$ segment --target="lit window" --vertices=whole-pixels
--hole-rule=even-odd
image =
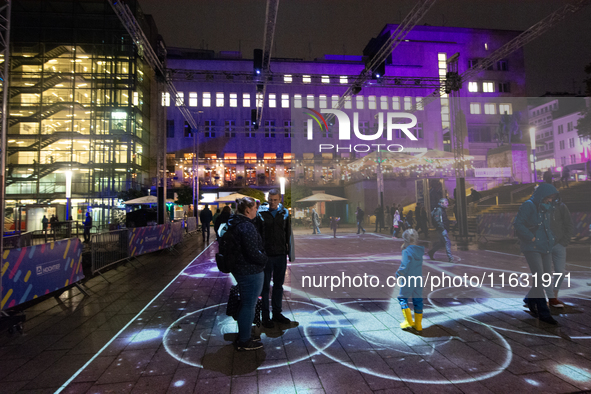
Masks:
[[[343,84],[347,84],[348,82],[348,77],[346,76],[340,76],[340,83]]]
[[[510,103],[506,103],[508,104],[499,104],[499,114],[506,114],[511,115],[512,113],[512,104]]]
[[[347,96],[345,97],[344,108],[347,109],[352,109],[352,100],[351,96]]]
[[[338,106],[339,96],[337,95],[332,95],[331,100],[332,104],[332,108],[337,108]]]
[[[311,76],[309,75],[303,75],[302,78],[303,83],[311,83]]]
[[[327,108],[327,96],[325,95],[320,95],[319,98],[319,108]]]
[[[446,61],[439,61],[439,68],[441,69],[445,69],[447,68],[447,64]]]
[[[395,96],[393,97],[392,98],[392,110],[399,110],[401,109],[400,104],[400,98]]]
[[[161,101],[161,105],[166,107],[170,106],[170,94],[167,92],[163,92],[162,95]]]
[[[307,97],[307,107],[310,108],[314,108],[315,104],[314,94],[308,94]]]
[[[381,96],[380,99],[380,109],[383,110],[388,110],[388,97],[386,96]]]
[[[196,107],[198,104],[198,97],[196,92],[190,92],[189,95],[189,106],[192,107]]]
[[[178,106],[183,106],[184,104],[184,92],[177,92],[176,102],[175,105]]]
[[[405,97],[404,98],[404,109],[407,110],[411,110],[412,108],[412,97],[407,97],[409,96]]]
[[[377,109],[376,96],[368,96],[368,109]]]
[[[249,108],[251,107],[250,100],[250,93],[243,93],[243,107],[245,108]]]
[[[469,82],[468,87],[469,92],[478,92],[478,82]]]
[[[276,108],[276,94],[272,93],[270,93],[269,96],[269,108]]]
[[[285,74],[284,77],[284,83],[292,83],[292,81],[293,79],[291,74]]]
[[[470,113],[473,114],[481,114],[481,108],[480,103],[470,103]]]
[[[224,107],[224,93],[222,92],[217,92],[216,95],[216,107]]]
[[[133,104],[134,106],[138,106],[139,104],[139,96],[138,92],[133,92]]]
[[[438,61],[446,61],[447,59],[446,53],[438,53]]]
[[[357,96],[356,97],[356,108],[359,109],[364,109],[364,97],[359,95]]]
[[[325,75],[321,77],[321,81],[322,83],[326,83],[326,84],[330,83],[330,77]]]
[[[204,92],[203,95],[203,101],[202,103],[203,107],[210,107],[211,105],[211,93],[209,92]]]
[[[236,107],[238,106],[238,102],[237,93],[230,93],[230,98],[229,103],[230,107]]]
[[[484,112],[485,114],[494,115],[496,114],[496,104],[494,103],[485,103],[484,106]]]
[[[445,78],[447,73],[446,69],[442,68],[444,69],[439,69],[439,76]]]
[[[282,108],[289,108],[289,94],[282,94],[281,97]]]
[[[264,97],[262,92],[258,92],[257,94],[256,92],[256,103],[255,103],[258,108],[262,107],[263,105],[263,101]]]
[[[423,97],[417,97],[415,98],[416,102],[416,109],[419,110],[423,110],[424,108],[423,101]]]
[[[294,108],[302,108],[302,95],[300,94],[295,94],[294,97]]]
[[[490,93],[494,92],[494,83],[492,82],[483,82],[483,92]]]

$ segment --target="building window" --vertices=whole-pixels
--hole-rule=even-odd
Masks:
[[[284,83],[292,83],[293,79],[292,75],[290,74],[285,74],[284,77]]]
[[[501,60],[497,62],[497,70],[500,71],[508,71],[508,65],[507,60]]]
[[[564,128],[563,126],[565,125],[558,125],[558,134],[563,134],[564,132]]]
[[[257,108],[261,108],[263,105],[263,103],[264,97],[262,92],[257,92],[256,94],[255,103]]]
[[[309,94],[306,96],[307,102],[307,107],[310,108],[314,108],[315,106],[315,99],[313,94]]]
[[[410,97],[406,96],[405,98],[404,96],[404,109],[407,110],[411,110],[412,108],[412,97]]]
[[[176,101],[175,105],[178,106],[183,106],[184,104],[184,92],[177,92]]]
[[[238,98],[237,93],[230,93],[229,106],[232,107],[237,107],[238,105]]]
[[[252,126],[250,120],[245,120],[244,123],[245,132],[245,136],[248,138],[254,138],[255,136],[255,132],[254,134]]]
[[[560,150],[564,150],[565,148],[565,141],[563,140],[564,141],[560,141],[559,144],[559,148]]]
[[[484,113],[490,115],[495,115],[496,113],[496,104],[494,103],[485,103],[484,106]]]
[[[346,96],[345,99],[344,104],[344,108],[347,109],[352,109],[352,97],[350,96]]]
[[[170,94],[167,92],[163,92],[162,95],[161,101],[161,105],[166,107],[170,106]]]
[[[294,108],[302,108],[302,95],[300,94],[295,94],[294,97]]]
[[[323,75],[321,78],[321,82],[326,84],[330,83],[330,77],[326,75]]]
[[[206,120],[205,122],[204,133],[205,137],[215,138],[215,120]]]
[[[554,148],[554,142],[550,142],[548,146],[549,151],[550,150],[553,150]]]
[[[190,125],[186,120],[184,123],[184,137],[193,137],[193,131]]]
[[[269,96],[269,108],[276,108],[276,94],[272,93],[270,93]]]
[[[281,97],[281,102],[282,108],[289,108],[289,94],[282,94]]]
[[[302,82],[305,83],[311,83],[311,76],[309,75],[303,75],[302,78]]]
[[[469,92],[478,92],[478,82],[469,82],[468,87]]]
[[[225,136],[228,137],[236,137],[236,121],[234,120],[226,120],[225,123]]]
[[[423,123],[421,122],[417,122],[417,125],[411,129],[412,134],[417,138],[419,139],[423,139],[424,138],[423,129]]]
[[[420,111],[424,109],[423,101],[423,97],[416,97],[415,99],[416,105],[416,109]]]
[[[319,95],[319,108],[327,108],[327,96],[325,95]]]
[[[499,92],[504,93],[510,93],[510,83],[508,82],[498,82]]]
[[[216,107],[224,107],[224,93],[222,92],[217,92],[216,95]]]
[[[571,154],[570,157],[570,164],[576,164],[576,156],[575,154]]]
[[[348,77],[346,76],[340,76],[340,83],[343,84],[347,84],[348,82]]]
[[[209,92],[205,92],[203,93],[202,106],[205,107],[211,107],[211,93]]]
[[[283,125],[284,123],[284,137],[287,138],[291,138],[291,121],[289,120],[284,120]]]
[[[574,148],[575,146],[575,140],[574,138],[570,138],[569,141],[569,148]]]
[[[494,83],[492,82],[487,81],[482,83],[483,87],[483,92],[488,93],[493,93],[494,91]]]
[[[502,104],[499,104],[499,114],[504,114],[511,115],[512,113],[512,104],[510,103],[506,103]]]
[[[265,135],[265,137],[269,138],[275,138],[275,120],[265,120],[264,123],[265,131],[264,129]]]
[[[573,131],[574,129],[573,122],[571,121],[572,122],[568,122],[567,125],[567,131]]]
[[[377,109],[376,96],[368,96],[368,109]]]
[[[561,164],[562,166],[566,165],[566,157],[561,157]]]
[[[388,97],[386,96],[381,96],[380,99],[380,109],[383,110],[388,110]]]
[[[250,98],[250,93],[243,93],[243,107],[245,108],[249,108],[251,107]]]
[[[398,97],[394,96],[393,98],[392,96],[392,110],[400,110],[400,97]]]
[[[339,96],[337,95],[332,95],[331,100],[332,104],[332,108],[337,108],[338,106]]]
[[[481,114],[481,107],[480,103],[470,103],[470,113],[473,114]]]
[[[167,138],[174,138],[175,131],[174,128],[174,120],[167,120]]]
[[[196,92],[190,92],[189,95],[189,106],[192,107],[196,107],[198,104],[198,97]]]
[[[356,108],[362,110],[364,109],[364,97],[360,95],[357,95],[356,98]]]
[[[478,63],[478,59],[469,59],[468,62],[468,68],[472,68],[476,67]]]

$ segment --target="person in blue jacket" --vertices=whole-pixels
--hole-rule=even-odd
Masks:
[[[552,317],[546,302],[546,295],[554,298],[552,281],[543,281],[543,274],[552,274],[552,252],[555,242],[555,236],[551,229],[551,215],[553,207],[552,202],[559,192],[552,184],[542,183],[535,190],[531,197],[522,204],[514,221],[514,227],[521,244],[521,251],[524,255],[529,266],[532,274],[537,276],[537,280],[533,276],[528,279],[532,282],[532,287],[524,300],[533,315],[546,323],[556,325],[557,321]]]
[[[422,270],[423,256],[425,252],[424,247],[417,245],[419,239],[419,235],[415,229],[408,229],[402,235],[404,242],[402,249],[402,259],[401,264],[395,275],[400,288],[400,293],[398,298],[405,320],[400,325],[402,329],[414,328],[418,331],[422,331],[423,302],[422,293]],[[413,321],[410,309],[408,303],[408,298],[412,298],[415,315],[415,321]]]

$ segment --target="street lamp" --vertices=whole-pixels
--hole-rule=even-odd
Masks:
[[[286,183],[286,179],[285,177],[281,177],[279,178],[280,184],[280,191],[282,198],[282,204],[284,201],[285,187]]]
[[[203,114],[203,111],[197,111],[198,119],[197,126],[198,128],[193,133],[194,142],[193,147],[192,173],[193,183],[193,211],[195,217],[198,217],[197,210],[198,202],[199,198],[198,197],[198,164],[197,153],[198,155],[197,148],[197,135],[199,131],[201,120],[201,114]]]
[[[72,172],[71,170],[67,170],[66,172],[65,170],[66,184],[66,191],[65,191],[67,203],[65,220],[67,221],[70,220],[70,216],[71,194],[71,188],[72,176]]]
[[[537,175],[536,166],[535,159],[536,161],[535,152],[535,146],[536,148],[535,141],[535,135],[536,129],[533,125],[529,128],[530,136],[530,140],[532,156],[533,169],[534,183],[538,182],[537,181]]]

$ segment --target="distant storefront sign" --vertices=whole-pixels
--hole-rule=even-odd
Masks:
[[[475,177],[511,177],[512,175],[510,167],[502,167],[498,168],[474,168]]]

